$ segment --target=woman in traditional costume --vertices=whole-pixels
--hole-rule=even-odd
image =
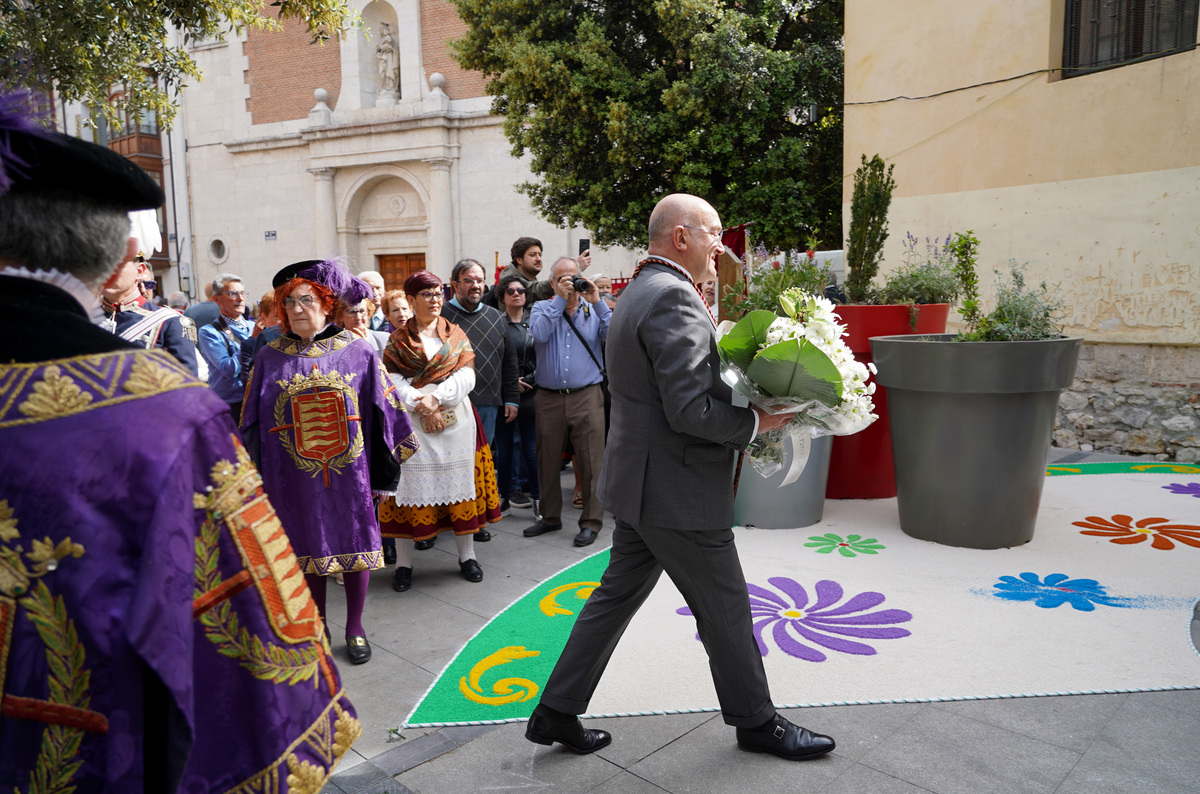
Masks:
[[[475,383],[474,354],[468,338],[460,328],[440,316],[444,295],[441,279],[427,271],[417,271],[405,281],[404,288],[415,316],[393,332],[383,358],[404,406],[421,420],[415,426],[421,449],[407,464],[394,499],[383,500],[379,509],[383,536],[397,538],[397,567],[393,576],[393,589],[400,593],[411,588],[414,541],[434,539],[440,532],[454,532],[462,576],[469,582],[480,582],[484,575],[475,557],[473,536],[489,522],[500,521],[499,498],[489,449],[468,396]]]
[[[411,424],[372,345],[331,323],[338,300],[354,307],[372,293],[368,285],[351,275],[341,262],[309,260],[284,267],[273,279],[284,334],[258,353],[246,391],[241,431],[292,546],[324,619],[327,577],[343,572],[347,603],[346,636],[349,661],[361,665],[372,656],[361,621],[371,569],[383,567],[380,535],[372,494],[393,493],[401,465],[419,448]]]

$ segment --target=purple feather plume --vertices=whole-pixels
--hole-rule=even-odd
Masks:
[[[6,193],[11,187],[14,178],[23,174],[23,169],[31,165],[16,154],[13,148],[11,137],[13,133],[40,135],[44,132],[31,105],[28,90],[13,90],[0,86],[0,195]]]
[[[346,265],[337,258],[325,260],[300,271],[297,276],[325,285],[342,301],[351,306],[373,297],[373,290],[368,284],[350,273]]]

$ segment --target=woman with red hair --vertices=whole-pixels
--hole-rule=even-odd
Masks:
[[[246,390],[241,428],[245,444],[255,461],[324,620],[327,577],[342,572],[347,600],[346,633],[348,659],[356,665],[368,661],[372,653],[361,621],[371,569],[383,568],[381,538],[372,495],[394,492],[401,465],[419,448],[412,427],[372,344],[330,322],[339,300],[355,306],[371,294],[370,287],[350,274],[341,262],[309,260],[284,267],[273,279],[283,334],[258,353]],[[274,572],[285,581],[292,571]]]
[[[421,418],[415,429],[421,449],[406,465],[394,499],[384,500],[379,507],[383,536],[397,538],[397,567],[393,575],[393,588],[400,593],[411,588],[413,541],[434,539],[441,531],[455,534],[461,574],[469,582],[480,582],[484,575],[475,557],[473,536],[489,522],[500,521],[499,498],[489,449],[468,396],[475,383],[474,352],[463,330],[440,316],[444,295],[441,279],[427,271],[418,271],[405,280],[404,289],[414,314],[403,326],[395,330],[384,353],[384,362],[407,409]]]

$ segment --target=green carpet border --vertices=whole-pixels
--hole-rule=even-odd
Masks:
[[[458,660],[476,638],[500,618],[535,591],[545,586],[546,583],[599,556],[610,554],[610,548],[604,548],[587,555],[555,572],[541,581],[535,583],[489,620],[474,633],[442,668],[417,701],[397,730],[401,731],[407,728],[470,726],[500,724],[523,721],[518,719],[510,719],[486,721],[466,721],[443,723],[411,723],[407,722],[417,711],[445,674]]]
[[[795,709],[838,706],[959,702],[1081,695],[1118,694],[1200,690],[1200,684],[1145,688],[1107,689],[966,696],[846,701],[827,701],[791,704],[776,704],[777,709]],[[478,629],[441,670],[419,699],[398,729],[483,726],[527,722],[524,718],[473,721],[412,723],[408,722],[446,672],[481,633],[518,603],[553,579],[609,550],[602,549],[559,570],[532,586]],[[1065,476],[1115,474],[1200,474],[1200,464],[1183,464],[1167,462],[1107,461],[1103,462],[1056,463],[1047,465],[1047,476]],[[647,716],[662,716],[720,712],[720,708],[712,708],[676,710],[671,709],[631,712],[584,714],[580,719],[593,719]],[[1200,657],[1200,652],[1193,639],[1189,620],[1186,630],[1189,644],[1196,655]],[[1199,597],[1193,604],[1193,615],[1200,604]]]

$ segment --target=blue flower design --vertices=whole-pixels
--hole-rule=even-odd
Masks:
[[[1200,483],[1174,483],[1161,487],[1175,494],[1195,497],[1200,499]]]
[[[827,657],[817,646],[836,652],[866,656],[878,653],[873,646],[855,639],[881,640],[905,637],[911,634],[908,630],[889,625],[912,620],[912,613],[897,609],[870,610],[884,602],[885,596],[876,592],[862,592],[843,601],[844,589],[831,579],[818,581],[811,596],[804,586],[789,578],[773,577],[768,580],[775,590],[748,583],[755,639],[763,656],[768,654],[768,630],[776,646],[785,653],[796,658],[817,662],[825,661]],[[677,610],[678,614],[691,615],[690,608],[684,607]]]
[[[1106,588],[1093,579],[1070,579],[1066,574],[1058,573],[1047,575],[1043,581],[1037,574],[1026,572],[1017,577],[1003,575],[994,586],[998,592],[993,594],[998,598],[1015,601],[1033,601],[1037,607],[1052,609],[1068,603],[1077,611],[1094,611],[1096,604],[1117,607],[1129,607],[1126,599],[1106,595]]]

